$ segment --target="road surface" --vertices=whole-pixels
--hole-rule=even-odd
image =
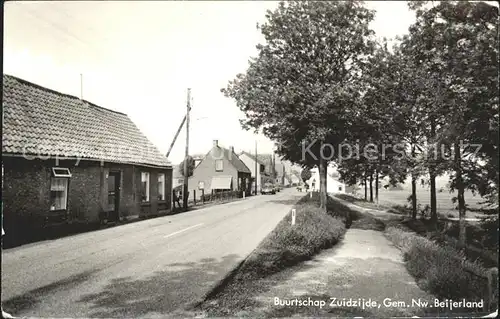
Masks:
[[[227,204],[208,207],[181,214],[158,218],[54,240],[32,244],[2,251],[2,303],[4,308],[16,316],[59,317],[163,317],[200,300],[210,289],[251,252],[288,212],[301,195],[293,189],[287,189],[275,195],[258,196]]]

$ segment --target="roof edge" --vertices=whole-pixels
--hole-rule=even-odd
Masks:
[[[126,116],[128,116],[127,114],[114,110],[103,107],[86,100],[70,94],[60,92],[41,85],[9,74],[3,74],[3,77],[5,77],[13,79],[27,85],[32,86],[39,89],[58,95],[81,101],[93,107],[99,108],[104,110]],[[5,87],[5,82],[4,85]]]
[[[172,169],[173,168],[172,164],[166,165],[158,165],[143,163],[137,163],[133,162],[121,161],[104,160],[93,158],[84,158],[70,157],[60,156],[59,160],[63,161],[66,160],[75,160],[95,162],[113,163],[118,164],[131,165],[147,167],[156,168],[168,168]],[[38,155],[36,154],[24,154],[12,153],[2,152],[2,158],[3,156],[10,157],[24,157],[27,155]],[[45,159],[38,158],[36,158],[43,161]],[[55,157],[54,160],[56,160]],[[30,159],[25,159],[28,160]]]

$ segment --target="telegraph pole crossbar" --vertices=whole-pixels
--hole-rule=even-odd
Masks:
[[[167,153],[166,156],[168,158],[176,141],[180,132],[181,131],[183,126],[186,121],[186,117],[185,115],[174,137],[173,141],[172,141]]]

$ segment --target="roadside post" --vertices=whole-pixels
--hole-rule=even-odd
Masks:
[[[292,209],[292,223],[291,221],[292,226],[295,225],[296,221],[296,209]]]
[[[312,190],[308,193],[310,194],[310,198],[312,198]]]

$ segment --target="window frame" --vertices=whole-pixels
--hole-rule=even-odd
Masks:
[[[71,172],[70,172],[69,168],[53,167],[51,168],[52,176],[52,177],[57,178],[71,178],[72,176]],[[56,172],[56,170],[62,170],[65,172]]]
[[[165,193],[166,184],[165,186],[166,174],[164,173],[158,173],[158,201],[162,202],[165,201],[166,201],[166,191]],[[162,183],[162,187],[160,189],[160,182]],[[162,196],[162,197],[159,196],[163,195]],[[162,180],[161,178],[162,176]]]
[[[215,171],[218,172],[222,172],[224,169],[224,163],[222,159],[216,159],[215,162]],[[218,167],[218,163],[220,163],[221,168],[219,170]]]
[[[49,196],[49,200],[52,201],[52,192],[57,192],[52,190],[52,185],[53,181],[58,180],[64,180],[65,182],[65,191],[64,189],[65,195],[64,208],[56,208],[55,205],[53,210],[52,207],[52,203],[49,203],[49,211],[53,212],[60,211],[67,211],[68,209],[69,194],[69,190],[70,178],[68,177],[56,177],[52,176],[50,177]]]
[[[142,172],[141,173],[141,203],[150,203],[151,199],[150,192],[151,176],[150,172],[146,172],[144,171]],[[146,182],[146,191],[145,189],[146,194],[146,198],[144,201],[142,191],[142,186],[144,182]],[[147,179],[146,181],[143,180],[145,175],[146,177],[147,175]]]

